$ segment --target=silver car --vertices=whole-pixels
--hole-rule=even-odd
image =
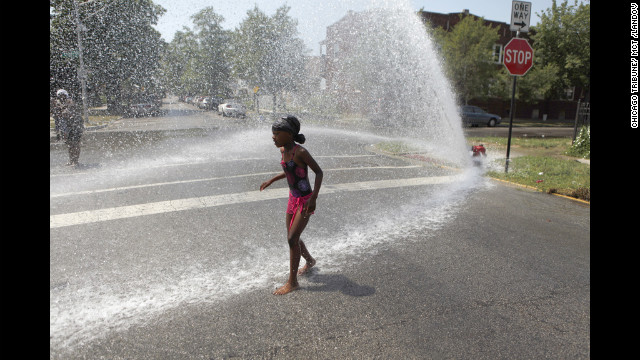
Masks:
[[[462,119],[463,124],[469,126],[488,125],[486,126],[492,127],[497,125],[501,123],[501,117],[497,115],[488,113],[484,110],[476,106],[469,106],[465,105],[460,107],[460,112]]]
[[[227,103],[223,103],[218,106],[218,113],[223,116],[246,117],[246,109],[243,105],[238,103],[229,102]]]

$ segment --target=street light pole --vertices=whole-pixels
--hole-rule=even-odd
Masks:
[[[79,59],[79,63],[78,76],[81,83],[82,98],[83,108],[83,118],[85,124],[89,124],[88,113],[86,83],[86,73],[83,60],[83,53],[81,31],[81,24],[79,18],[78,9],[76,0],[73,1],[74,8],[76,27],[76,32],[78,45]]]

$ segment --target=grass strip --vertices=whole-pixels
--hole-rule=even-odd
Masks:
[[[547,193],[555,193],[576,198],[590,202],[590,165],[585,164],[569,159],[563,159],[547,156],[523,156],[511,159],[508,174],[503,171],[488,171],[487,175],[494,178],[503,180],[532,187]]]

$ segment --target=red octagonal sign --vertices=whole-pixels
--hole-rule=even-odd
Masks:
[[[504,57],[503,62],[511,75],[523,76],[533,66],[533,50],[526,39],[514,38],[509,41],[509,42],[504,49]]]

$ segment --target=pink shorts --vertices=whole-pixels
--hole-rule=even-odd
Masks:
[[[312,194],[302,197],[295,197],[291,195],[291,193],[290,192],[286,212],[288,214],[295,214],[299,207],[299,209],[301,213],[305,203],[309,200],[312,195]]]
[[[289,199],[286,212],[288,214],[293,214],[290,225],[289,223],[289,227],[290,229],[297,213],[302,213],[303,208],[305,203],[309,200],[312,194],[302,197],[295,197],[289,194]],[[314,215],[314,212],[310,213]]]

